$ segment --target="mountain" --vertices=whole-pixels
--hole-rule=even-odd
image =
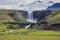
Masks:
[[[55,4],[47,8],[49,10],[60,10],[60,3],[55,3]]]

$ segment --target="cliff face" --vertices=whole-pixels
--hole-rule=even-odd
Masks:
[[[50,14],[51,14],[51,11],[49,10],[44,10],[42,11],[34,11],[33,14],[34,18],[38,19],[38,21],[43,19]]]
[[[12,18],[17,22],[28,22],[26,21],[28,13],[27,11],[15,10],[16,11],[12,11],[14,12],[9,14],[11,18]],[[32,12],[33,18],[34,19],[38,20],[37,21],[38,23],[38,21],[43,19],[50,14],[51,14],[51,11],[47,10],[43,10],[45,11],[34,11]]]
[[[13,12],[8,14],[12,19],[13,17],[13,21],[14,20],[18,23],[27,23],[26,18],[26,16],[27,12],[25,11],[17,10],[13,10]]]
[[[34,11],[32,12],[33,16],[33,19],[37,19],[38,21],[42,19],[43,19],[50,14],[51,14],[51,11],[47,10],[43,10],[45,11]],[[27,11],[15,11],[15,13],[14,13],[16,17],[14,18],[22,16],[25,20],[26,20],[28,13]]]
[[[52,11],[48,10],[43,10],[45,11],[34,11],[33,14],[33,19],[37,19],[38,20],[36,24],[35,24],[31,26],[36,27],[36,29],[56,29],[60,28],[60,10],[50,10]],[[23,24],[32,24],[26,21],[27,15],[27,11],[15,10],[0,10],[0,22],[15,22]]]

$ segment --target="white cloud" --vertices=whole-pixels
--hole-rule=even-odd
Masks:
[[[0,5],[16,5],[20,3],[20,2],[24,4],[28,4],[32,2],[36,1],[38,0],[0,0]],[[56,3],[60,3],[60,0],[39,0],[45,2],[52,1]]]
[[[0,5],[16,5],[20,3],[26,4],[36,1],[34,0],[0,0]]]
[[[20,5],[20,3],[24,4],[28,4],[34,2],[35,1],[39,1],[37,0],[0,0],[0,10],[1,8],[8,9],[10,8],[11,9],[17,6],[18,5]],[[44,3],[49,3],[47,2],[51,1],[55,3],[60,3],[60,0],[39,0],[42,1]],[[18,6],[17,9],[19,9]]]
[[[60,3],[60,0],[39,0],[44,2],[46,2],[44,3],[51,1],[56,3]]]
[[[22,0],[20,1],[24,4],[28,4],[34,2],[36,0]]]
[[[60,0],[50,0],[56,3],[60,3]]]
[[[0,0],[0,5],[17,5],[20,1],[21,0]]]

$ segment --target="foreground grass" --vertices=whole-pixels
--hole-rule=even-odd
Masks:
[[[38,31],[34,30],[33,31],[29,31],[26,29],[18,29],[13,32],[0,32],[0,40],[60,40],[60,32],[54,31],[50,31],[44,30],[46,31],[42,30]]]
[[[33,36],[27,35],[23,36],[17,35],[3,35],[5,36],[0,36],[0,40],[60,40],[60,37],[58,36]]]

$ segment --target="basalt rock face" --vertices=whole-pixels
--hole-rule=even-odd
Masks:
[[[47,10],[43,11],[34,11],[33,14],[34,18],[37,19],[38,19],[38,21],[42,19],[43,19],[50,14],[51,14],[51,11]]]
[[[26,11],[18,10],[20,11],[16,11],[16,15],[18,16],[22,16],[22,17],[26,18],[27,14],[27,11]]]
[[[44,19],[45,17],[48,16],[49,14],[51,14],[51,11],[50,10],[45,10],[45,11],[34,11],[32,13],[33,14],[33,19],[36,19],[37,20],[37,22],[40,21],[41,19]],[[22,20],[22,21],[26,21],[27,15],[29,13],[27,11],[22,11],[20,10],[20,11],[19,10],[18,11],[15,11],[15,13],[14,13],[15,15],[14,15],[14,20],[16,20],[18,23],[19,21]],[[19,20],[19,19],[21,19]],[[19,19],[18,18],[19,18]],[[19,21],[18,20],[19,20]]]
[[[27,12],[25,11],[17,10],[12,11],[14,12],[7,14],[12,18],[18,23],[25,23],[26,22],[26,18]]]
[[[32,12],[33,16],[33,19],[36,19],[38,21],[42,19],[43,19],[50,14],[51,14],[51,11],[47,10],[43,11],[34,11]],[[15,18],[18,17],[19,18],[20,16],[20,20],[22,18],[26,21],[27,16],[28,12],[26,11],[15,11],[15,15],[16,17],[13,17],[16,19],[18,18]],[[18,20],[16,20],[16,21],[17,21]]]

